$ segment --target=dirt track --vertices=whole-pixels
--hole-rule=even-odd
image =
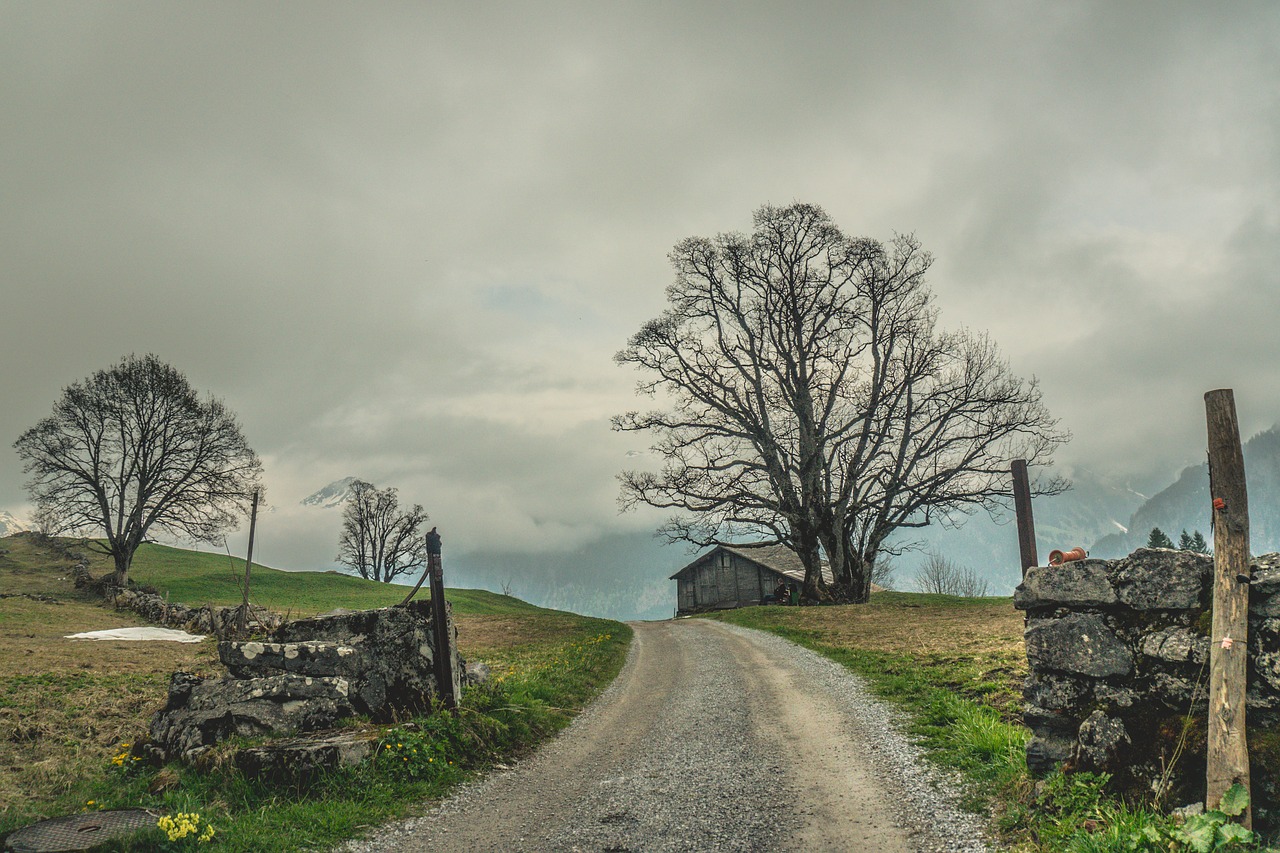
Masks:
[[[703,620],[635,624],[635,645],[619,680],[568,731],[518,767],[470,787],[425,816],[393,824],[344,849],[356,851],[648,851],[652,850],[851,851],[979,850],[970,827],[944,826],[949,806],[910,809],[901,781],[886,773],[885,739],[851,714],[849,697],[831,683],[849,677],[807,652],[769,636]]]

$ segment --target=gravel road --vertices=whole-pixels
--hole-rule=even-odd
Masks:
[[[613,685],[561,735],[518,766],[468,786],[424,816],[389,824],[341,849],[349,851],[852,851],[980,853],[987,850],[975,819],[958,809],[951,780],[922,763],[918,751],[896,730],[896,713],[870,696],[853,675],[832,662],[775,636],[706,620],[633,624],[635,639],[623,671]]]

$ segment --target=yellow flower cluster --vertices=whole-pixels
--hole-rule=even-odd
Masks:
[[[179,813],[173,816],[166,815],[160,817],[157,824],[160,829],[165,832],[169,840],[173,842],[188,838],[192,838],[201,843],[210,842],[215,834],[213,826],[205,820],[202,830],[201,825],[202,821],[199,813]]]
[[[119,745],[123,751],[116,755],[111,760],[111,765],[118,767],[125,768],[129,766],[133,763],[142,760],[137,756],[130,756],[129,752],[131,744],[126,742]]]

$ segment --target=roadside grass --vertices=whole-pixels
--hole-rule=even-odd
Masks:
[[[101,809],[144,807],[173,813],[194,811],[216,828],[212,846],[230,850],[301,850],[329,846],[383,820],[406,814],[487,766],[517,754],[563,727],[620,670],[632,632],[619,623],[538,608],[513,598],[475,590],[449,590],[464,657],[486,663],[494,674],[489,684],[464,690],[458,715],[432,714],[391,728],[353,722],[349,725],[383,742],[376,761],[298,786],[275,786],[249,781],[230,766],[228,749],[200,773],[173,765],[160,770],[112,760],[145,733],[151,714],[163,704],[172,671],[222,674],[212,639],[197,644],[69,641],[65,634],[145,623],[129,611],[114,611],[92,595],[75,590],[68,574],[73,561],[20,536],[0,540],[0,642],[0,838],[22,825],[48,817]],[[408,590],[339,575],[254,569],[254,603],[291,602],[294,617],[341,607],[356,609],[399,602]],[[226,557],[146,545],[135,563],[134,577],[187,604],[235,604],[240,595]],[[113,849],[153,851],[170,843],[157,831]],[[110,564],[89,558],[94,574],[108,572]],[[258,578],[277,598],[258,596]],[[404,752],[397,744],[418,744],[419,753]]]
[[[1194,848],[1169,838],[1170,820],[1140,804],[1127,804],[1104,792],[1106,778],[1092,774],[1056,774],[1038,784],[1027,773],[1024,749],[1031,733],[1021,724],[1021,688],[1027,671],[1023,638],[1024,619],[1008,598],[971,599],[911,593],[877,592],[867,605],[798,608],[773,606],[715,612],[705,616],[739,625],[769,631],[831,658],[864,678],[874,694],[908,711],[906,728],[934,762],[959,772],[966,781],[963,806],[991,816],[993,829],[1003,849],[1027,853],[1125,853],[1189,851]],[[1258,849],[1233,845],[1232,850]]]

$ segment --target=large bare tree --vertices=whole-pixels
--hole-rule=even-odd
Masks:
[[[125,586],[134,553],[154,530],[202,542],[216,542],[239,522],[253,491],[260,487],[261,465],[231,412],[216,398],[199,398],[183,374],[153,355],[131,356],[65,389],[50,415],[22,434],[14,445],[31,478],[27,485],[43,525],[53,532],[102,533],[106,542],[95,543],[114,558],[114,584]]]
[[[426,562],[425,540],[420,528],[428,517],[423,507],[416,504],[406,511],[400,512],[396,488],[379,489],[366,481],[354,480],[351,485],[343,516],[343,528],[340,536],[338,561],[352,568],[365,579],[386,582],[422,567]]]
[[[792,546],[806,566],[806,594],[865,602],[877,558],[895,531],[945,520],[1003,501],[1009,461],[1015,457],[1045,465],[1065,437],[1043,405],[1036,383],[1014,376],[985,335],[941,332],[926,275],[932,260],[912,236],[898,236],[888,244],[844,235],[819,206],[799,204],[757,210],[754,233],[686,238],[669,255],[677,275],[667,291],[669,308],[638,331],[615,359],[643,370],[639,393],[663,397],[670,408],[619,415],[614,429],[650,432],[663,469],[622,473],[622,506],[647,504],[676,511],[660,530],[669,539],[708,545],[750,538]],[[833,569],[834,589],[825,589],[819,567],[824,554]],[[1039,486],[1041,492],[1061,489],[1063,483],[1052,479]]]

